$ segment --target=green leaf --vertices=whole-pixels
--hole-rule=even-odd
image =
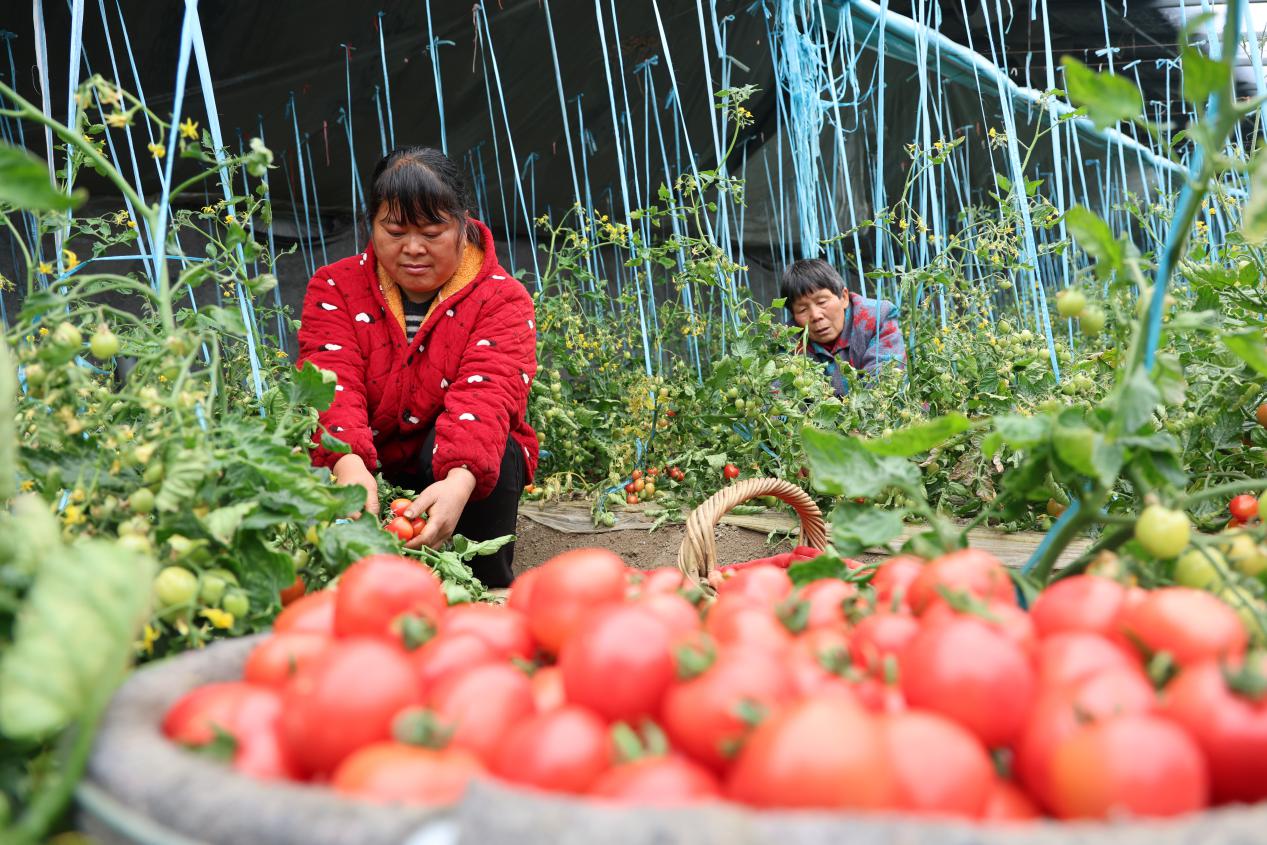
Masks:
[[[189,449],[177,449],[170,452],[164,463],[164,475],[161,487],[155,499],[156,507],[161,511],[172,512],[182,509],[188,501],[193,498],[209,469],[209,459],[203,451]]]
[[[1210,96],[1218,91],[1227,88],[1232,82],[1232,69],[1228,63],[1210,58],[1194,47],[1187,46],[1181,51],[1182,67],[1183,93],[1185,99],[1195,104],[1204,105]]]
[[[247,501],[218,508],[210,512],[201,521],[207,532],[222,545],[231,546],[236,535],[245,517],[259,507],[259,503],[255,501]]]
[[[1267,376],[1267,345],[1264,341],[1262,333],[1258,331],[1251,331],[1242,333],[1222,335],[1222,340],[1229,350],[1253,369],[1261,376]]]
[[[1048,438],[1052,423],[1050,418],[1043,416],[1025,416],[1014,414],[1007,414],[994,417],[995,430],[1005,444],[1014,449],[1022,450],[1031,448],[1043,442]]]
[[[1125,251],[1122,241],[1115,237],[1109,226],[1099,215],[1080,205],[1076,205],[1065,214],[1065,224],[1080,247],[1096,260],[1095,270],[1098,277],[1102,279],[1107,278],[1115,271],[1122,267]]]
[[[794,563],[788,569],[788,574],[794,585],[800,586],[819,579],[837,578],[845,581],[848,569],[837,555],[824,554],[810,560]]]
[[[869,452],[857,438],[807,427],[803,429],[803,444],[811,469],[811,478],[816,490],[829,495],[841,495],[849,497],[873,497],[890,488],[896,488],[921,499],[925,496],[918,468],[913,464],[901,458],[877,455]]]
[[[334,400],[336,383],[323,375],[323,371],[310,361],[305,361],[301,369],[297,370],[287,382],[288,398],[292,407],[311,407],[319,411],[326,411]]]
[[[1151,419],[1161,402],[1160,392],[1143,369],[1139,368],[1134,371],[1128,381],[1123,384],[1117,393],[1115,426],[1117,434],[1131,434],[1136,432]]]
[[[0,203],[10,204],[24,210],[41,211],[65,211],[76,207],[82,203],[87,196],[85,191],[79,189],[72,195],[63,194],[53,183],[45,163],[25,150],[0,141]]]
[[[944,442],[949,438],[971,428],[972,424],[968,418],[957,413],[947,415],[916,423],[895,431],[886,437],[863,441],[863,447],[875,454],[901,457],[910,457],[927,451]]]
[[[841,503],[834,510],[831,517],[831,540],[833,547],[843,556],[853,556],[867,549],[882,546],[901,535],[904,525],[904,511],[888,511],[854,503]]]
[[[111,543],[91,539],[72,547],[58,547],[43,558],[38,574],[18,614],[14,638],[0,661],[0,733],[20,741],[38,741],[48,738],[96,706],[104,705],[104,698],[122,678],[137,635],[147,617],[154,562]]]
[[[1094,461],[1097,433],[1085,426],[1072,427],[1057,424],[1052,432],[1052,444],[1056,455],[1061,461],[1080,474],[1087,476],[1096,476],[1096,470]]]
[[[1260,148],[1254,155],[1251,164],[1249,177],[1249,197],[1242,212],[1241,234],[1250,244],[1261,244],[1267,240],[1267,152]]]
[[[1062,60],[1068,97],[1074,105],[1083,108],[1097,129],[1103,130],[1121,121],[1135,118],[1141,115],[1144,105],[1143,97],[1136,85],[1124,77],[1111,73],[1102,73],[1094,71],[1068,54]]]
[[[334,524],[321,532],[318,549],[324,560],[339,571],[363,557],[375,553],[398,554],[399,548],[395,538],[382,529],[370,514],[355,520]]]
[[[323,431],[321,438],[321,446],[328,451],[338,454],[349,454],[352,450],[350,446],[345,442],[336,438],[327,431]]]

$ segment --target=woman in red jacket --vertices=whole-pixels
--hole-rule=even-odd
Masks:
[[[367,251],[319,269],[307,288],[299,333],[299,362],[309,361],[338,375],[334,403],[319,417],[323,428],[352,449],[345,455],[322,448],[318,430],[313,464],[330,468],[338,484],[361,484],[367,492],[366,510],[376,519],[379,508],[375,470],[395,484],[420,491],[406,515],[428,514],[426,529],[409,544],[438,546],[456,532],[476,541],[514,533],[520,492],[535,470],[539,443],[525,417],[529,391],[536,369],[534,309],[526,289],[498,264],[490,231],[468,214],[469,194],[459,168],[438,150],[413,146],[392,151],[374,169],[367,213],[371,231]],[[513,543],[497,553],[472,561],[476,576],[488,586],[506,586],[512,580]]]

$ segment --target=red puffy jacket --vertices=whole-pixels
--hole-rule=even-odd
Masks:
[[[453,467],[466,467],[477,479],[472,498],[484,498],[496,484],[508,435],[523,449],[529,479],[536,470],[538,438],[525,419],[529,391],[536,372],[534,305],[525,288],[498,264],[490,231],[475,221],[482,240],[483,262],[473,282],[440,300],[414,338],[409,339],[389,308],[376,274],[377,263],[370,246],[364,252],[318,269],[306,291],[299,334],[299,366],[307,361],[338,374],[334,404],[320,415],[320,422],[335,437],[347,443],[371,470],[416,472],[424,433],[434,423],[437,442],[432,459],[434,477],[442,480]],[[321,429],[314,436],[313,464],[330,468],[342,455],[320,447]]]

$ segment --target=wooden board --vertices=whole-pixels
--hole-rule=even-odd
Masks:
[[[549,504],[527,503],[521,506],[520,515],[551,528],[567,533],[588,534],[628,530],[650,530],[655,520],[646,513],[655,506],[641,505],[612,509],[618,520],[613,527],[593,526],[587,502],[554,502]],[[1025,564],[1045,535],[1039,532],[1004,532],[986,528],[975,528],[968,533],[970,546],[992,553],[1009,566],[1019,567]],[[773,510],[762,513],[743,515],[725,514],[720,522],[768,535],[772,532],[796,533],[800,525],[795,516],[784,511]],[[1082,554],[1090,544],[1090,540],[1078,539],[1069,544],[1057,561],[1057,568],[1064,566]],[[918,525],[907,525],[900,537],[890,544],[890,550],[896,552],[905,540],[924,529]]]

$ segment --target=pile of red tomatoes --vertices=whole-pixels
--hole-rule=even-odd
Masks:
[[[184,745],[228,747],[234,768],[256,776],[320,782],[345,795],[381,802],[450,803],[476,778],[611,801],[654,804],[730,801],[758,808],[813,808],[959,817],[998,824],[1051,816],[1068,819],[1174,815],[1267,796],[1267,709],[1262,658],[1246,656],[1247,633],[1238,614],[1210,593],[1176,586],[1148,591],[1089,574],[1059,580],[1023,611],[1005,566],[984,551],[960,550],[929,562],[903,556],[849,574],[858,580],[821,579],[796,587],[785,569],[765,564],[733,571],[709,597],[674,570],[635,571],[606,550],[579,548],[519,577],[506,604],[447,605],[438,579],[420,563],[391,556],[367,557],[346,570],[335,588],[304,597],[287,608],[247,659],[241,680],[195,688],[170,710],[162,728]]]

